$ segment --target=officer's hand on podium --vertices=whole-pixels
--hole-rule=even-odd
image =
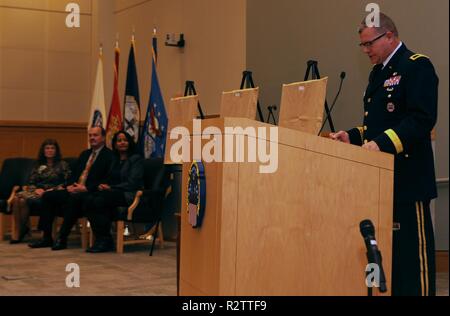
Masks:
[[[362,148],[364,148],[371,151],[380,151],[380,149],[376,142],[372,141],[370,142],[369,142],[363,145]]]
[[[347,132],[343,131],[340,131],[336,133],[330,133],[330,135],[329,135],[331,139],[342,142],[350,144],[349,134]]]

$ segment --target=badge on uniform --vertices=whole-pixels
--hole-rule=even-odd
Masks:
[[[387,111],[391,113],[395,111],[395,104],[391,102],[390,101],[387,105]]]
[[[393,87],[398,85],[400,84],[401,76],[395,76],[385,81],[384,86],[385,88],[389,87]]]

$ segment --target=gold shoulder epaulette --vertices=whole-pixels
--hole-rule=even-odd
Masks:
[[[411,56],[410,59],[410,60],[415,61],[418,59],[423,57],[429,59],[429,57],[425,55],[421,54],[415,54]]]

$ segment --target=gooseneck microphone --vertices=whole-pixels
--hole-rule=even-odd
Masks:
[[[367,251],[367,257],[369,264],[374,264],[378,265],[380,273],[379,280],[379,290],[383,293],[387,291],[386,282],[385,276],[382,264],[382,257],[380,251],[378,250],[377,243],[375,237],[375,230],[373,224],[370,220],[363,220],[360,224],[360,231],[364,239]]]
[[[332,111],[341,92],[343,84],[343,82],[346,76],[346,74],[345,72],[341,72],[340,77],[340,83],[339,88],[331,107],[324,121],[318,134],[319,137],[320,135],[323,130],[326,123],[329,119],[331,116]]]

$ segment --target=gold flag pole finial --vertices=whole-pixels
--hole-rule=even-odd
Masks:
[[[132,42],[135,42],[135,27],[133,24],[132,29]]]
[[[103,55],[103,45],[104,44],[100,43],[99,50],[99,56],[102,57]]]

